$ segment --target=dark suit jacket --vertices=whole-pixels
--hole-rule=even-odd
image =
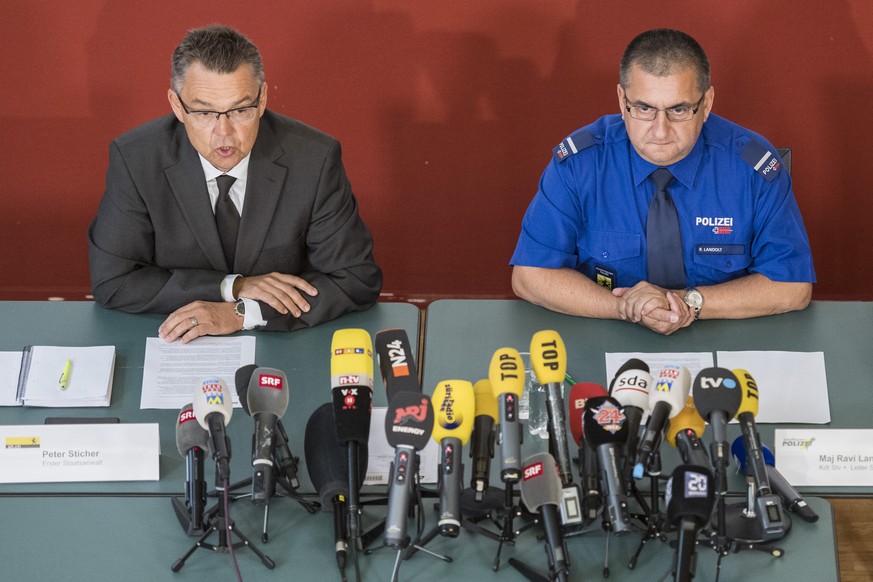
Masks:
[[[383,277],[372,255],[372,236],[358,214],[357,204],[342,164],[340,146],[335,139],[295,120],[267,111],[260,121],[259,133],[251,153],[245,198],[234,265],[226,265],[200,161],[182,126],[172,114],[156,119],[119,137],[111,144],[105,192],[89,232],[89,257],[93,295],[101,305],[123,311],[169,313],[195,300],[221,301],[220,282],[230,272],[252,277],[274,271],[303,277],[320,291],[316,297],[308,298],[312,309],[298,319],[281,315],[263,302],[261,307],[268,329],[292,330],[328,321],[350,311],[366,309],[378,299]]]

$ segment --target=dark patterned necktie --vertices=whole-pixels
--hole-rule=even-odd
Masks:
[[[676,208],[667,190],[674,177],[667,168],[658,168],[650,176],[656,188],[656,193],[649,206],[646,226],[648,282],[669,289],[684,289],[686,285],[681,233]]]
[[[221,175],[216,178],[219,192],[215,210],[215,218],[222,246],[229,270],[233,270],[236,244],[238,235],[240,216],[233,202],[229,196],[229,192],[236,178],[226,175]]]

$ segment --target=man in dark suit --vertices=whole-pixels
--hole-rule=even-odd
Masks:
[[[89,231],[89,256],[93,294],[102,306],[130,312],[170,313],[158,330],[164,340],[186,342],[202,335],[222,335],[245,329],[293,330],[331,320],[345,313],[371,307],[381,290],[382,274],[373,257],[371,234],[359,216],[357,205],[343,167],[338,141],[297,121],[266,110],[268,88],[257,47],[238,32],[222,25],[191,30],[173,53],[172,87],[167,91],[173,114],[152,121],[119,137],[111,144],[105,194]]]

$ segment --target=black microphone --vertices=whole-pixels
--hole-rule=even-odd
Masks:
[[[591,448],[595,450],[599,459],[601,478],[601,486],[604,492],[610,528],[617,535],[623,535],[633,531],[631,527],[624,480],[621,476],[618,465],[618,458],[627,438],[626,417],[616,399],[606,396],[587,398],[583,420],[583,429],[585,440]]]
[[[304,450],[308,474],[320,500],[322,510],[334,513],[335,548],[338,567],[343,571],[345,567],[348,543],[347,520],[347,497],[349,493],[349,475],[347,462],[348,446],[339,443],[336,438],[336,430],[332,403],[326,403],[315,410],[307,422],[304,439]],[[363,463],[359,464],[357,479],[355,486],[359,489],[363,483],[367,468],[367,443],[362,443]]]
[[[694,556],[698,531],[709,521],[714,505],[715,497],[712,474],[707,468],[694,465],[681,465],[675,469],[668,483],[666,491],[667,519],[670,524],[677,527],[679,531],[675,567],[675,581],[690,581],[694,576]]]
[[[414,360],[412,347],[405,330],[401,329],[390,329],[380,331],[376,334],[374,343],[382,377],[384,382],[389,403],[396,391],[406,391],[421,392],[421,386],[418,379],[417,371]]]
[[[819,517],[806,502],[800,494],[784,477],[775,466],[775,457],[768,447],[761,445],[761,449],[770,485],[788,509],[806,522],[813,523],[817,521]],[[742,436],[735,439],[731,447],[732,454],[743,472],[748,475],[747,455]]]
[[[299,488],[298,469],[298,459],[290,450],[288,437],[280,418],[276,424],[274,436],[273,459],[275,475],[284,481],[283,485],[293,490]],[[235,375],[235,383],[240,402],[246,414],[251,416],[248,406],[248,386],[254,371],[259,367],[254,364],[239,367]],[[254,456],[256,445],[256,435],[252,434],[252,452]]]
[[[484,379],[474,384],[475,406],[475,418],[471,437],[470,456],[472,460],[472,468],[471,487],[474,492],[474,498],[478,503],[483,500],[485,491],[489,488],[490,467],[494,452],[495,433],[494,428],[498,418],[497,401],[493,394],[490,380]]]
[[[229,480],[229,461],[231,456],[230,443],[226,433],[226,424],[230,421],[232,414],[232,405],[231,396],[224,380],[216,377],[211,377],[204,380],[201,385],[195,388],[193,396],[193,409],[195,417],[200,426],[209,432],[209,445],[212,457],[216,464],[216,478],[219,486],[225,487]]]
[[[284,372],[273,368],[259,367],[253,371],[247,389],[246,401],[248,410],[254,421],[254,445],[252,455],[253,478],[252,483],[252,502],[259,505],[265,504],[275,493],[275,482],[273,472],[273,459],[275,450],[276,430],[279,418],[285,414],[289,400],[288,382]]]
[[[524,460],[520,488],[522,501],[530,512],[540,514],[547,544],[547,549],[557,580],[567,581],[569,574],[569,566],[563,537],[560,528],[559,507],[562,502],[562,486],[557,465],[553,456],[548,453],[538,453]]]
[[[188,535],[202,535],[204,531],[204,510],[207,500],[207,490],[204,473],[204,457],[208,444],[209,434],[197,423],[193,410],[193,404],[187,404],[181,409],[176,428],[176,442],[179,453],[186,459],[186,478],[185,499],[184,503],[173,497],[173,505],[178,519]]]
[[[429,399],[420,392],[400,390],[395,392],[389,403],[386,414],[385,427],[388,444],[395,448],[395,456],[391,471],[388,494],[388,510],[385,525],[384,540],[386,545],[398,550],[404,548],[409,542],[406,532],[406,524],[409,512],[409,505],[417,469],[417,452],[425,447],[430,438],[434,422],[434,412]]]
[[[596,396],[607,396],[605,388],[597,383],[584,382],[573,385],[569,395],[568,407],[569,413],[568,417],[571,434],[578,447],[579,453],[579,472],[582,488],[582,512],[588,521],[594,520],[602,503],[599,480],[599,471],[597,457],[593,450],[589,450],[584,441],[583,420],[586,400]]]
[[[719,479],[718,490],[720,494],[726,493],[727,485],[726,468],[729,462],[727,435],[727,426],[728,420],[734,417],[739,409],[742,397],[737,377],[729,370],[723,368],[711,367],[700,371],[694,381],[692,394],[694,403],[699,413],[713,428],[712,459]]]

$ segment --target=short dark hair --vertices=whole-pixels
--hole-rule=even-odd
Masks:
[[[687,67],[693,67],[697,73],[697,86],[703,93],[711,86],[710,65],[706,54],[700,44],[689,35],[681,31],[670,29],[654,29],[642,33],[633,39],[625,49],[620,65],[620,85],[626,89],[629,83],[631,65],[637,64],[645,73],[658,76],[667,76]]]
[[[186,73],[192,64],[199,62],[209,71],[225,74],[233,73],[242,65],[249,64],[260,86],[264,81],[264,71],[260,53],[253,42],[236,30],[223,25],[215,24],[190,30],[176,48],[172,56],[171,86],[175,92],[180,92]]]

